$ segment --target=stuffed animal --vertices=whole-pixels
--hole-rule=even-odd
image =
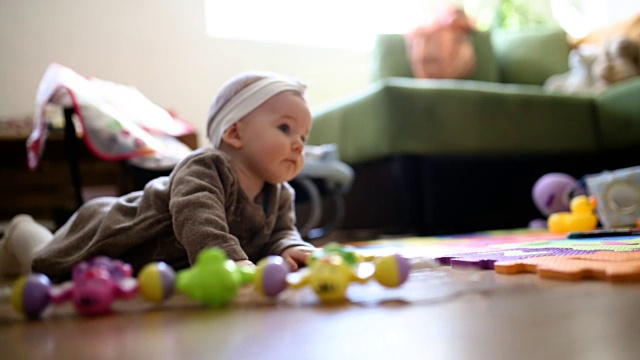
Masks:
[[[592,74],[605,88],[614,83],[633,77],[640,75],[640,44],[639,44],[624,36],[616,36],[606,42],[604,48],[596,58],[592,66]]]
[[[612,84],[640,75],[640,44],[622,35],[613,37],[604,43],[601,49],[590,45],[582,45],[570,52],[569,59],[569,72],[562,74],[554,75],[548,78],[544,85],[545,90],[569,93],[587,93],[596,94],[605,90]]]
[[[439,11],[431,22],[418,27],[407,33],[405,37],[409,59],[413,73],[416,78],[427,78],[448,79],[465,78],[471,75],[475,69],[476,55],[474,46],[468,34],[476,30],[472,19],[468,18],[463,9],[454,5],[446,7]]]
[[[546,174],[539,178],[534,184],[531,195],[536,208],[544,215],[545,219],[535,219],[529,222],[529,228],[547,228],[547,222],[546,218],[555,213],[570,211],[570,205],[573,198],[580,195],[586,195],[586,190],[581,182],[569,174],[555,172]]]
[[[574,49],[570,52],[568,57],[569,71],[565,73],[553,75],[548,78],[544,85],[545,90],[552,91],[559,91],[567,93],[592,92],[597,82],[592,73],[591,68],[597,56],[597,48],[590,45],[583,45]]]

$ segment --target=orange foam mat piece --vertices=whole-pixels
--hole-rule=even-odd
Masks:
[[[599,279],[615,282],[640,282],[640,252],[625,252],[603,251],[589,254],[570,256],[556,256],[538,257],[508,261],[496,262],[494,266],[497,273],[505,274],[530,273],[537,273],[540,277],[566,280]]]

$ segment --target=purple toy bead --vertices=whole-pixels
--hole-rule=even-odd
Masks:
[[[289,267],[281,256],[269,256],[264,261],[262,276],[262,288],[265,295],[270,297],[274,297],[281,293],[287,287],[286,278],[290,271]]]
[[[30,318],[38,318],[50,303],[50,291],[52,286],[48,277],[42,274],[31,274],[24,285],[22,297],[24,313]]]
[[[176,275],[175,271],[167,264],[161,261],[158,265],[157,269],[159,273],[163,291],[163,299],[167,299],[173,294],[174,290]]]
[[[404,283],[407,279],[409,275],[411,269],[411,265],[408,259],[405,257],[401,255],[397,254],[395,254],[396,260],[398,267],[398,272],[399,280],[398,278],[399,285]]]

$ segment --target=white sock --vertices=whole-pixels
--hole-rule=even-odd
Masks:
[[[36,250],[40,249],[53,239],[53,234],[45,227],[33,220],[32,216],[26,215],[18,215],[11,220],[6,230],[0,245],[0,273],[7,276],[14,276],[27,274],[31,272],[31,263]]]

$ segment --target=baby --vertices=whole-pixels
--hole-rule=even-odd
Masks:
[[[66,279],[76,263],[100,255],[121,259],[138,269],[150,262],[163,261],[177,269],[191,266],[200,251],[213,246],[222,248],[230,259],[248,266],[268,255],[281,255],[294,271],[304,263],[313,246],[303,240],[296,228],[292,189],[287,183],[301,171],[304,163],[303,149],[312,124],[311,114],[304,98],[305,86],[294,79],[271,73],[249,72],[238,75],[226,83],[215,98],[209,113],[207,129],[212,146],[196,150],[178,164],[169,176],[152,180],[142,190],[119,197],[104,197],[88,201],[53,235],[27,215],[18,215],[10,223],[0,244],[0,271],[6,275],[18,275],[32,271],[44,273],[55,279]]]

